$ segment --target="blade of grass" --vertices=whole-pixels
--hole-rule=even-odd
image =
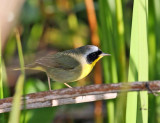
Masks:
[[[122,5],[122,1],[120,0],[115,0],[116,4],[116,13],[117,27],[118,37],[116,43],[117,41],[118,48],[117,46],[118,50],[118,61],[119,73],[118,71],[119,75],[119,81],[122,82],[126,82],[127,79],[126,74],[126,63],[125,48],[124,33],[124,27],[123,18]]]
[[[156,55],[157,57],[156,49],[157,51],[156,44],[156,33],[155,29],[156,25],[155,20],[156,22],[155,16],[154,5],[154,1],[148,1],[150,6],[149,7],[148,26],[149,27],[148,32],[149,30],[148,34],[148,38],[149,54],[149,80],[155,80],[156,78],[157,72],[156,65],[157,67]],[[157,122],[156,119],[156,110],[158,107],[156,105],[156,100],[158,97],[153,96],[155,95],[150,95],[149,98],[149,102],[150,106],[149,104],[150,109],[152,109],[152,112],[149,112],[149,123],[153,123]]]
[[[160,79],[160,73],[159,75],[160,71],[160,63],[159,65],[160,61],[160,34],[159,36],[160,28],[160,13],[159,15],[160,9],[160,0],[156,0],[152,2],[154,2],[155,19],[154,23],[155,21],[156,36],[156,50],[157,48],[156,53],[156,62],[159,64],[156,64],[156,69],[155,67],[156,73],[155,79]],[[160,97],[158,97],[160,96],[156,97],[156,108],[155,106],[156,110],[156,121],[159,123],[160,121],[160,109],[159,111],[160,107]]]
[[[23,91],[24,80],[25,78],[24,65],[23,54],[21,44],[20,38],[20,34],[19,34],[18,30],[16,30],[16,34],[17,44],[19,56],[20,63],[21,69],[21,75],[20,75],[16,85],[16,90],[14,91],[16,91],[14,95],[13,102],[13,104],[9,118],[9,123],[17,123],[19,122],[20,114],[20,108],[21,108],[20,106],[21,102],[21,98]]]
[[[148,8],[148,1],[146,0],[138,0],[140,1],[135,0],[134,2],[133,15],[132,23],[131,42],[130,56],[129,69],[129,76],[128,80],[129,82],[136,81],[143,81],[148,80],[148,55],[147,36],[147,28]],[[135,122],[147,123],[148,121],[148,97],[147,92],[140,92],[139,97],[140,97],[139,102],[139,107],[141,107],[137,109],[137,93],[128,93],[127,96],[127,100],[126,119],[126,123],[137,123]],[[138,114],[137,112],[138,110]]]
[[[101,46],[104,52],[109,53],[111,53],[111,57],[110,59],[112,60],[108,60],[109,63],[105,62],[107,61],[103,62],[103,63],[105,67],[104,68],[106,67],[106,69],[104,69],[106,78],[108,79],[106,80],[111,82],[111,81],[115,83],[118,81],[116,62],[116,58],[115,57],[116,51],[113,49],[115,48],[114,45],[114,38],[112,37],[114,32],[112,31],[114,30],[112,20],[113,22],[114,18],[112,16],[111,10],[108,2],[103,0],[98,2],[100,3],[99,4],[100,8],[99,6],[100,10],[99,8],[100,14],[99,12],[100,16],[100,32],[101,42]],[[105,58],[102,59],[104,60],[109,59],[105,57]]]
[[[124,26],[122,5],[122,0],[115,0],[116,4],[116,12],[117,28],[117,40],[116,38],[117,46],[118,46],[117,49],[118,49],[117,56],[118,57],[117,60],[118,62],[117,63],[119,79],[120,82],[126,82],[127,78],[126,69],[126,58],[125,47],[124,30]],[[123,93],[119,95],[116,100],[116,110],[117,110],[119,111],[115,113],[116,120],[115,121],[116,123],[123,122],[121,123],[125,122],[125,115],[126,111],[125,113],[126,103],[126,95],[127,94]]]
[[[103,62],[104,78],[105,82],[114,82],[114,83],[118,81],[117,70],[116,63],[116,59],[115,55],[116,51],[113,49],[115,49],[114,44],[114,39],[113,37],[115,36],[114,33],[115,28],[113,23],[114,19],[114,13],[115,12],[111,11],[111,6],[107,1],[103,0],[99,0],[99,11],[100,25],[99,30],[100,28],[100,32],[99,34],[101,38],[101,46],[103,51],[111,54],[111,57],[109,58],[103,58]],[[115,119],[114,112],[114,104],[113,100],[109,100],[111,101],[107,101],[107,111],[108,123],[113,123]],[[114,2],[113,4],[114,1],[110,1],[112,4],[113,6]],[[114,7],[112,6],[113,7],[112,10]]]
[[[148,40],[149,46],[149,79],[152,80],[157,79],[155,78],[157,73],[157,69],[155,69],[156,67],[156,49],[157,51],[156,44],[156,37],[155,33],[156,35],[155,26],[156,28],[155,19],[154,5],[154,1],[149,1],[149,6],[150,4],[149,9],[149,19],[148,23],[149,29],[148,38],[149,42]]]
[[[140,48],[139,53],[139,73],[138,80],[141,81],[147,81],[148,79],[148,65],[149,67],[148,62],[148,41],[147,36],[148,38],[147,34],[148,28],[147,29],[148,21],[148,0],[141,0],[139,3],[139,11],[141,11],[142,12],[137,15],[139,15],[139,19],[138,21],[140,25],[139,28],[139,44]],[[146,92],[140,92],[139,98],[140,97],[138,102],[139,102],[140,109],[138,109],[138,113],[141,115],[138,115],[138,117],[137,122],[146,123],[148,123],[148,93]]]
[[[105,47],[109,44],[107,43],[108,41],[106,33],[107,35],[107,28],[106,30],[107,26],[106,21],[104,16],[106,15],[105,9],[105,5],[107,4],[105,1],[99,0],[99,11],[100,17],[99,15],[100,19],[100,31],[99,29],[100,33],[99,33],[101,40],[101,46],[103,51],[105,52],[109,51],[108,48]],[[111,77],[110,77],[111,75],[109,67],[109,60],[105,58],[103,58],[103,62],[104,78],[105,82],[107,82],[111,81]],[[108,119],[108,123],[110,123],[114,122],[114,117],[113,119],[114,111],[113,113],[114,109],[114,105],[113,102],[108,102],[106,106],[107,106],[107,111],[108,117],[107,115]]]

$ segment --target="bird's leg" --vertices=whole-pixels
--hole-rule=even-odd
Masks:
[[[67,87],[72,88],[71,86],[66,83],[64,83]]]
[[[48,76],[48,80],[49,90],[50,92],[51,90],[50,78]]]

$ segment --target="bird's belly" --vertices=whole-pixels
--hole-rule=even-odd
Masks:
[[[72,82],[77,80],[81,74],[82,70],[83,69],[79,66],[80,67],[75,67],[77,68],[69,70],[59,69],[53,69],[49,70],[49,73],[48,71],[49,74],[47,75],[55,81],[64,83],[65,82]]]
[[[91,65],[85,64],[83,66],[79,66],[74,69],[70,70],[58,69],[52,69],[47,72],[48,73],[50,73],[47,75],[55,81],[64,83],[67,82],[71,82],[79,80],[87,76],[91,71],[93,67]]]

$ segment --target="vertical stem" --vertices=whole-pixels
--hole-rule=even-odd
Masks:
[[[122,4],[122,0],[115,0],[116,6],[116,13],[117,29],[117,37],[116,44],[118,45],[117,50],[118,50],[117,55],[118,58],[117,59],[118,62],[117,63],[119,79],[120,82],[126,82],[127,78],[126,74],[127,76],[126,67],[127,67],[126,62],[125,44],[124,31],[124,26],[123,15]],[[117,110],[119,111],[115,113],[116,115],[115,122],[117,123],[121,122],[125,122],[125,115],[126,99],[126,94],[123,93],[119,95],[116,101],[116,110]]]
[[[88,20],[90,28],[91,34],[91,41],[93,45],[95,45],[99,46],[100,44],[99,37],[97,31],[98,33],[97,27],[97,23],[96,14],[95,13],[93,0],[85,0],[86,9],[87,9]]]
[[[125,53],[126,55],[125,50],[124,31],[123,15],[122,8],[122,4],[121,0],[116,0],[116,13],[117,23],[118,39],[117,44],[119,44],[117,48],[118,48],[118,54],[119,70],[119,75],[120,73],[119,77],[119,81],[124,82],[125,82],[127,78],[126,77],[126,58]]]
[[[136,81],[147,81],[148,79],[148,47],[147,36],[148,8],[148,0],[135,0],[134,3],[133,14],[132,23],[131,42],[130,54],[129,71],[129,75],[128,80],[129,82]],[[138,96],[136,95],[139,93],[134,93],[136,92],[132,93],[128,93],[127,96],[127,100],[126,119],[126,123],[137,123],[135,122],[147,123],[148,121],[148,96],[147,92],[140,92]],[[138,98],[138,102],[137,104],[137,100]]]
[[[101,42],[102,50],[107,53],[108,52],[112,55],[111,57],[107,59],[108,58],[103,58],[103,65],[104,75],[104,79],[106,83],[111,82],[117,82],[118,80],[117,71],[115,55],[116,50],[115,49],[114,44],[114,40],[113,36],[114,30],[115,30],[113,25],[112,24],[112,23],[114,20],[112,15],[114,12],[112,14],[110,6],[108,1],[104,0],[99,0],[99,13],[100,27],[99,25],[100,30]],[[114,104],[113,100],[107,100],[106,103],[108,123],[112,123],[115,122]]]
[[[21,44],[20,35],[18,31],[19,30],[16,30],[16,34],[17,44],[19,56],[20,63],[21,69],[21,74],[18,79],[16,86],[16,88],[12,104],[12,107],[11,112],[9,118],[9,123],[14,123],[12,122],[18,123],[19,121],[21,110],[20,112],[21,104],[21,97],[23,92],[23,88],[25,76],[24,67],[24,62],[22,48]]]

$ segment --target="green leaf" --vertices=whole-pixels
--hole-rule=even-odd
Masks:
[[[18,50],[20,63],[21,69],[21,74],[18,79],[16,86],[16,88],[15,93],[13,99],[12,107],[9,119],[9,123],[18,123],[20,118],[21,101],[21,98],[23,91],[24,80],[25,78],[24,65],[23,54],[21,45],[20,36],[17,30],[16,31],[17,44]]]
[[[9,123],[18,123],[19,121],[20,115],[21,101],[22,92],[24,91],[22,91],[23,87],[22,89],[24,80],[24,76],[22,73],[19,77],[18,81],[17,82],[15,95],[14,96],[12,106],[13,104],[9,119]]]
[[[114,13],[115,15],[114,9],[115,1],[111,1],[99,0],[99,14],[100,24],[99,28],[100,30],[101,46],[103,51],[111,54],[111,57],[105,57],[104,56],[103,61],[104,79],[105,83],[111,82],[115,83],[118,82],[117,67],[116,56],[116,52],[114,44],[116,43],[113,37],[111,36],[114,36],[116,28],[115,28],[114,24],[115,18]],[[114,110],[115,107],[114,102],[113,100],[107,100],[107,106],[106,104],[107,110],[108,123],[112,123],[115,121]]]
[[[124,31],[124,24],[123,17],[122,4],[122,0],[115,0],[116,2],[116,15],[117,25],[117,29],[116,29],[118,34],[117,36],[117,40],[116,42],[118,46],[117,48],[118,50],[117,55],[118,53],[118,57],[117,59],[119,63],[118,64],[119,81],[122,82],[126,82],[127,76],[126,78],[127,73],[126,75],[126,69],[127,65],[126,64],[125,46]]]
[[[148,80],[148,51],[147,34],[147,30],[148,10],[148,1],[146,0],[136,0],[134,1],[133,14],[132,25],[130,53],[129,72],[129,76],[128,80],[129,82],[136,81],[144,81]],[[135,122],[147,123],[148,121],[148,97],[147,92],[140,92],[139,95],[138,103],[139,107],[137,109],[137,92],[133,92],[135,93],[128,93],[127,98],[126,120],[126,123],[137,123]]]

